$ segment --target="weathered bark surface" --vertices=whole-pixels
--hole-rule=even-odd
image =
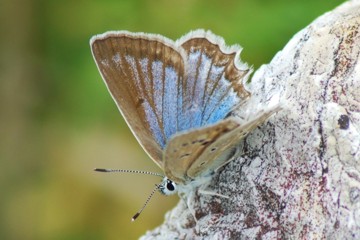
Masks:
[[[249,87],[252,93],[253,107],[258,101],[264,106],[272,99],[280,97],[284,109],[250,134],[241,144],[243,154],[223,168],[214,178],[209,188],[216,192],[230,196],[229,199],[200,194],[189,195],[187,201],[192,203],[192,214],[183,199],[172,211],[167,213],[164,224],[156,229],[147,233],[142,239],[313,239],[360,239],[360,52],[360,0],[345,3],[331,12],[325,14],[294,36],[284,49],[276,55],[270,64],[262,66],[255,74]]]

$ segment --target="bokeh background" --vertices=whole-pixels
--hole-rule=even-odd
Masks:
[[[130,223],[131,216],[139,209],[154,186],[160,179],[155,177],[126,174],[102,174],[91,171],[95,167],[101,167],[161,171],[144,153],[125,124],[98,73],[90,52],[89,39],[92,35],[102,33],[108,30],[123,30],[159,33],[175,40],[192,29],[204,28],[224,37],[228,44],[240,43],[244,49],[242,55],[243,60],[257,68],[262,64],[268,63],[293,35],[323,13],[332,9],[344,1],[336,0],[304,0],[300,1],[278,0],[223,0],[219,1],[209,0],[97,0],[93,1],[77,0],[0,0],[0,155],[0,239],[38,239],[66,240],[71,239],[136,239],[146,231],[155,227],[163,221],[164,213],[172,208],[178,200],[177,196],[164,197],[157,194],[136,222]]]

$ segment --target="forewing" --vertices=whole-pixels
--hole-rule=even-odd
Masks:
[[[131,33],[124,31],[122,32],[111,32],[96,36],[91,41],[91,46],[93,55],[99,70],[111,94],[124,118],[135,136],[144,149],[159,166],[163,168],[162,157],[162,149],[164,148],[167,138],[176,131],[177,119],[174,109],[177,109],[178,101],[182,97],[178,95],[179,82],[182,81],[184,73],[184,54],[180,53],[182,49],[179,51],[172,41],[158,35],[142,34]]]

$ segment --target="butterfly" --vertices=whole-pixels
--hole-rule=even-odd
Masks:
[[[183,191],[189,185],[195,182],[203,176],[209,175],[232,158],[235,153],[236,145],[250,132],[269,118],[277,109],[259,112],[247,121],[242,121],[231,115],[234,111],[248,101],[251,95],[245,88],[244,83],[252,69],[240,61],[241,46],[236,45],[228,47],[222,38],[208,31],[199,29],[190,32],[176,41],[171,40],[161,35],[144,33],[134,33],[126,31],[112,31],[92,37],[90,41],[92,53],[98,68],[107,87],[129,127],[140,144],[150,157],[165,173],[164,180],[156,187],[161,193],[168,195]],[[101,172],[107,169],[96,169]]]

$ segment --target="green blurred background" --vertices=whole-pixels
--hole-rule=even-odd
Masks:
[[[157,194],[136,222],[129,222],[132,216],[144,202],[148,194],[160,179],[152,177],[127,174],[102,174],[91,171],[95,167],[101,167],[160,171],[139,146],[125,124],[103,83],[92,58],[89,46],[89,39],[92,35],[102,33],[108,30],[123,30],[159,33],[173,39],[178,38],[192,29],[204,28],[224,37],[228,44],[240,43],[244,49],[242,58],[256,68],[269,61],[288,41],[292,36],[320,15],[343,2],[339,0],[304,0],[300,1],[282,0],[273,1],[257,0],[221,0],[160,0],[98,1],[12,0],[0,0],[1,47],[0,68],[0,135],[0,161],[1,165],[0,182],[1,193],[0,204],[0,239],[132,239],[137,238],[147,230],[155,227],[163,221],[164,213],[172,208],[178,200],[177,196],[166,198]]]

